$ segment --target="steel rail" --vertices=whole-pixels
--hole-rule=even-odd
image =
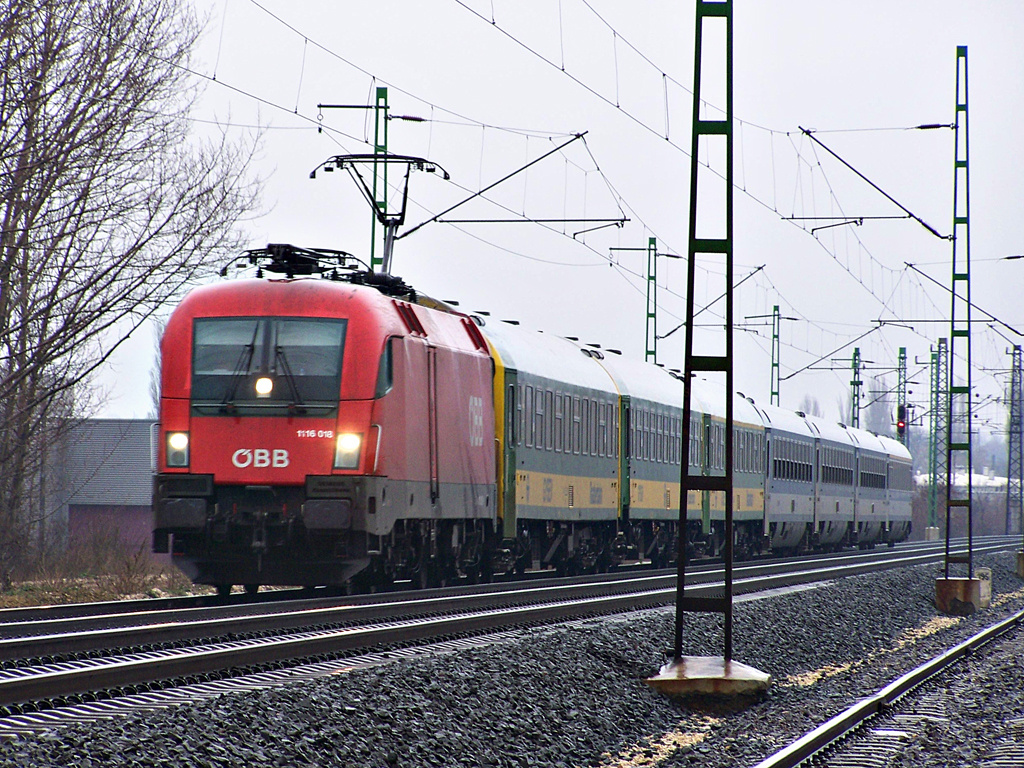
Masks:
[[[578,599],[616,592],[631,594],[675,587],[674,576],[668,575],[635,575],[613,581],[589,580],[584,583],[524,586],[499,592],[444,594],[428,597],[406,592],[401,598],[382,603],[328,601],[324,607],[301,604],[281,612],[268,613],[265,607],[246,606],[208,616],[209,608],[177,612],[159,611],[135,617],[143,622],[127,627],[120,615],[87,618],[75,621],[32,622],[21,625],[0,625],[0,661],[64,656],[107,649],[138,647],[206,639],[229,635],[276,632],[313,627],[461,611],[508,607],[547,600]],[[794,578],[802,579],[801,574],[815,572],[823,579],[868,572],[884,567],[901,567],[929,562],[943,553],[938,550],[916,554],[899,552],[839,558],[855,562],[837,564],[833,558],[736,566],[737,589],[764,589],[789,585],[770,578],[795,573]],[[694,586],[722,576],[721,567],[705,570]],[[975,548],[981,553],[1005,547],[1004,543]]]
[[[317,588],[312,595],[301,589],[293,588],[262,592],[255,596],[238,594],[230,596],[202,595],[33,606],[0,609],[0,636],[16,629],[15,625],[50,622],[53,627],[58,621],[87,620],[118,616],[125,620],[155,616],[166,611],[192,611],[204,609],[214,612],[258,612],[277,605],[287,608],[290,603],[311,606],[372,601],[398,600],[412,594],[428,597],[439,594],[456,594],[466,592],[495,592],[568,583],[584,583],[631,578],[641,575],[652,577],[674,573],[673,569],[650,570],[646,564],[624,564],[619,570],[606,574],[567,578],[554,576],[552,572],[528,572],[529,579],[505,580],[503,576],[488,584],[458,585],[442,589],[418,590],[399,590],[377,593],[350,595],[331,594],[328,588]],[[861,550],[847,550],[842,552],[806,554],[799,557],[750,560],[746,564],[765,566],[818,559],[879,557],[877,549],[870,555]],[[896,553],[928,549],[935,546],[936,542],[915,541],[900,543]],[[719,564],[714,560],[693,563],[694,575],[714,568]],[[975,538],[976,542],[1018,541],[1019,537],[988,536]]]
[[[0,707],[201,674],[219,673],[233,668],[256,666],[347,652],[382,644],[400,644],[437,639],[446,636],[478,633],[525,624],[549,623],[670,604],[675,598],[675,586],[628,594],[555,600],[541,605],[496,608],[476,613],[435,617],[385,626],[351,627],[283,637],[227,643],[199,650],[178,649],[127,658],[92,659],[53,667],[18,669],[0,674]],[[880,564],[860,563],[735,579],[737,591],[765,590],[895,567],[893,560]],[[722,591],[723,583],[718,581],[692,587],[696,594],[709,595]],[[937,554],[905,557],[899,566],[935,561]]]
[[[120,616],[92,618],[85,629],[18,636],[17,627],[0,627],[7,636],[0,639],[0,661],[64,656],[110,649],[140,647],[205,640],[232,635],[292,631],[309,628],[477,610],[488,610],[548,601],[592,598],[619,592],[625,596],[661,593],[674,596],[675,578],[669,574],[656,576],[638,575],[612,582],[592,581],[579,584],[525,587],[495,593],[444,595],[427,598],[408,592],[406,598],[383,603],[330,605],[325,607],[300,607],[284,612],[249,611],[205,618],[198,608],[186,613],[154,612],[151,623],[125,627]],[[837,563],[832,559],[817,559],[803,563],[788,561],[763,565],[745,565],[734,568],[736,593],[768,589],[871,572],[885,568],[904,567],[937,561],[944,553],[938,550],[914,554],[903,552],[853,558],[854,562]],[[704,588],[703,594],[713,594],[715,585],[721,586],[721,567],[703,572],[701,581],[692,586]],[[1005,543],[974,547],[980,553],[1006,548]],[[46,628],[46,622],[32,622],[20,630],[37,631]]]
[[[949,667],[988,643],[1019,626],[1024,622],[1024,610],[1005,620],[989,627],[897,679],[867,698],[861,700],[786,747],[757,764],[754,768],[794,768],[839,741],[873,717],[882,713],[900,698],[926,682],[936,677]]]

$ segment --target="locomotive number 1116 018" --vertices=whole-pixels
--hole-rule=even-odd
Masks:
[[[301,429],[296,432],[298,438],[321,438],[332,439],[334,438],[334,434],[333,430],[325,430]]]

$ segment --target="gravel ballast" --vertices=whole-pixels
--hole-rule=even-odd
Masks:
[[[657,672],[672,641],[674,614],[667,609],[534,630],[525,639],[357,670],[308,683],[220,697],[194,704],[64,728],[0,744],[0,765],[121,766],[343,766],[377,768],[400,766],[493,766],[503,768],[591,766],[740,766],[753,764],[923,661],[1024,606],[1024,584],[1014,575],[1014,553],[977,557],[975,565],[993,568],[993,607],[963,620],[938,615],[933,605],[935,565],[842,579],[814,589],[739,603],[734,608],[734,658],[773,675],[770,693],[758,702],[672,701],[649,689],[643,679]],[[690,655],[721,655],[720,616],[686,616],[684,652]],[[1016,695],[1016,714],[1000,712],[999,717],[1023,717],[1021,695]]]

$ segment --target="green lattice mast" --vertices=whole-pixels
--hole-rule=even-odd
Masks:
[[[973,578],[972,451],[972,415],[971,298],[970,283],[969,164],[967,46],[957,46],[957,78],[955,120],[955,145],[953,202],[951,329],[949,348],[947,459],[945,577],[949,578],[950,565],[956,563],[967,564],[967,578]],[[956,510],[966,512],[968,544],[966,556],[950,554],[952,513]],[[964,488],[958,489],[954,480],[958,462],[965,472]]]

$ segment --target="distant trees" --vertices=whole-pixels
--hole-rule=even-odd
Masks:
[[[817,397],[809,394],[805,394],[797,410],[801,411],[811,416],[824,418],[824,412]]]
[[[8,0],[0,14],[0,582],[7,581],[26,549],[32,524],[45,513],[40,462],[47,447],[85,406],[85,383],[118,342],[108,334],[116,324],[136,326],[191,281],[209,274],[236,243],[235,223],[254,206],[258,189],[247,169],[251,151],[225,140],[199,141],[190,134],[189,112],[199,93],[186,67],[200,28],[187,5],[174,0]]]

